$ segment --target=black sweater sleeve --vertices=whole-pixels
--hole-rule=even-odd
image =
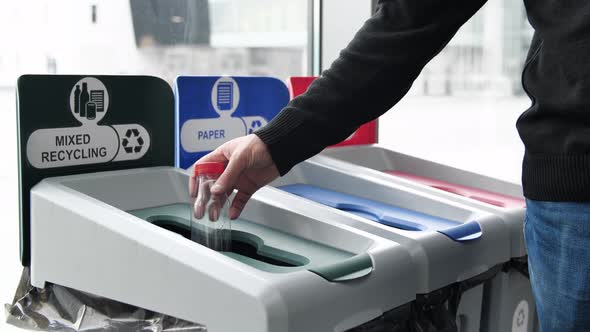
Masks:
[[[381,0],[375,14],[366,22],[328,70],[312,83],[307,92],[294,99],[268,124],[256,133],[267,146],[281,175],[285,174],[296,164],[318,153],[327,146],[337,143],[349,136],[361,125],[383,114],[404,96],[426,63],[444,47],[460,27],[484,4],[486,0]]]

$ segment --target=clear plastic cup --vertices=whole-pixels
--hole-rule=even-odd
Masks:
[[[211,189],[216,181],[223,172],[225,168],[224,163],[211,162],[196,164],[194,168],[194,173],[197,189],[197,195],[193,203],[193,210],[191,214],[191,239],[196,242],[216,251],[231,251],[231,221],[228,214],[229,209],[228,197],[226,194],[220,195],[211,195]]]

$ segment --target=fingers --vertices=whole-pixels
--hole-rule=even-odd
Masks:
[[[229,212],[229,217],[232,221],[233,220],[237,219],[243,210],[246,204],[253,194],[248,192],[243,191],[239,191],[234,198],[231,205]]]
[[[213,195],[211,192],[211,187],[214,185],[215,181],[211,180],[202,183],[199,187],[198,194],[194,204],[193,212],[196,219],[202,219],[205,215],[207,213],[209,220],[213,222],[218,220],[221,215],[221,211],[223,207],[227,200],[227,195]]]
[[[194,217],[198,219],[203,218],[207,208],[207,204],[211,196],[210,189],[214,181],[205,181],[199,185],[200,187],[198,191],[197,197],[194,204]]]
[[[197,197],[199,189],[197,185],[197,179],[194,175],[194,169],[195,165],[200,163],[207,162],[225,162],[229,161],[225,154],[223,145],[218,148],[206,155],[201,158],[192,165],[188,170],[190,175],[188,184],[190,197]]]
[[[230,159],[228,164],[225,170],[217,180],[215,184],[211,189],[213,195],[218,196],[223,195],[228,192],[232,191],[235,187],[242,173],[247,166],[243,158],[238,155],[234,155]]]
[[[208,212],[210,221],[215,221],[219,218],[220,210],[228,197],[237,186],[242,175],[249,165],[247,155],[239,148],[240,142],[236,139],[225,144],[198,160],[194,165],[205,162],[222,162],[227,163],[225,170],[214,183],[213,187],[199,188],[198,179],[191,174],[188,185],[191,197],[197,197],[194,206],[194,215],[197,219],[201,219]],[[249,199],[258,188],[254,183],[252,190],[245,191],[242,186],[233,201],[230,210],[230,218],[234,219],[238,217]],[[206,204],[210,199],[216,202],[215,204]]]
[[[206,155],[201,158],[191,166],[188,170],[190,175],[189,180],[188,186],[190,197],[197,197],[199,189],[197,185],[197,179],[194,175],[194,169],[195,165],[200,163],[207,162],[227,162],[227,159],[221,147],[217,149]]]
[[[186,170],[189,172],[189,179],[188,183],[189,197],[196,197],[198,192],[198,188],[196,187],[196,183],[197,179],[194,175],[194,170],[196,163],[194,163],[194,164]]]
[[[209,212],[208,217],[209,215],[209,220],[212,222],[218,221],[221,216],[222,212],[222,210],[226,202],[227,198],[227,197],[222,195],[212,199],[209,205]]]
[[[220,215],[220,212],[221,208],[217,201],[213,202],[209,205],[209,214],[208,212],[209,220],[212,222],[214,222],[218,220]]]
[[[191,172],[191,174],[189,178],[188,188],[189,190],[189,196],[193,198],[197,196],[198,192],[197,183],[196,184],[197,180],[195,176],[194,177],[194,172]]]

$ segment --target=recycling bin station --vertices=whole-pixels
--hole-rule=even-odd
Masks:
[[[31,285],[41,288],[54,284],[201,324],[212,332],[249,331],[364,331],[398,316],[404,325],[417,294],[416,267],[406,247],[339,222],[340,215],[318,209],[288,195],[276,195],[272,189],[263,189],[252,198],[240,219],[233,223],[231,252],[217,252],[191,241],[190,231],[192,207],[187,187],[190,172],[174,166],[175,119],[173,90],[163,81],[154,77],[128,76],[46,76],[31,75],[21,77],[18,83],[19,141],[21,204],[21,260],[30,270]],[[102,110],[92,116],[80,111],[90,103],[101,104]],[[218,100],[221,120],[226,120],[225,106]],[[247,100],[247,83],[243,83],[242,101]],[[86,93],[103,98],[92,101],[82,95]],[[216,88],[214,95],[226,98]],[[216,78],[213,82],[221,83],[226,78]]]
[[[34,286],[43,287],[46,282],[51,282],[202,324],[212,331],[344,331],[370,321],[413,300],[415,284],[412,260],[405,247],[340,224],[328,218],[320,220],[311,218],[306,205],[288,206],[264,191],[254,197],[240,219],[234,222],[231,252],[217,252],[190,241],[190,218],[192,207],[186,192],[187,172],[173,167],[155,167],[47,178],[31,190],[31,279]],[[145,296],[145,289],[151,289],[150,296]]]
[[[334,164],[354,172],[362,172],[380,180],[407,186],[439,197],[443,197],[477,209],[491,213],[501,218],[508,228],[510,235],[510,261],[497,276],[486,284],[486,293],[483,310],[483,323],[486,327],[485,331],[535,331],[537,322],[535,304],[528,275],[523,229],[525,206],[521,186],[514,184],[392,151],[375,144],[367,145],[338,147],[325,150],[321,155],[330,157],[321,160],[326,164],[330,165]]]
[[[525,201],[522,195],[522,186],[470,172],[389,150],[377,144],[377,127],[367,124],[358,129],[351,137],[336,146],[323,150],[322,155],[349,163],[349,166],[327,158],[321,160],[324,164],[342,168],[351,173],[362,173],[377,179],[407,186],[426,193],[452,200],[471,207],[497,215],[507,224],[510,234],[510,252],[511,259],[497,276],[486,284],[483,312],[482,331],[511,331],[520,332],[537,330],[537,316],[528,274],[523,229],[525,209]],[[292,98],[304,92],[315,78],[311,77],[291,77],[288,81]]]
[[[287,104],[295,86],[271,77],[178,76],[172,88],[160,78],[145,76],[67,75],[21,75],[17,85],[21,263],[30,271],[30,285],[43,289],[53,284],[202,325],[209,332],[299,332],[458,331],[531,331],[535,314],[528,281],[517,269],[526,255],[522,233],[523,203],[516,186],[389,151],[375,144],[377,123],[372,121],[342,143],[302,163],[253,195],[239,218],[232,222],[231,251],[215,251],[191,240],[193,209],[187,186],[193,162],[229,140],[252,133],[269,122]]]
[[[458,324],[461,331],[479,331],[482,327],[484,284],[498,274],[511,257],[511,234],[506,223],[499,216],[474,207],[405,186],[379,180],[368,175],[364,168],[345,169],[353,165],[341,162],[343,168],[326,166],[323,160],[331,159],[318,156],[295,167],[290,173],[270,185],[282,189],[275,190],[273,196],[284,201],[303,196],[306,205],[316,207],[308,210],[308,214],[330,211],[340,223],[386,238],[407,248],[418,271],[415,309],[435,308],[425,316],[431,316],[417,323],[430,328],[444,328],[448,325]],[[199,143],[185,144],[186,138],[200,135],[186,123],[205,123],[219,117],[219,123],[242,120],[246,132],[253,127],[251,120],[269,121],[277,112],[277,107],[261,105],[259,94],[271,96],[275,99],[287,97],[275,81],[262,83],[263,78],[234,77],[230,78],[198,77],[182,76],[176,79],[177,149],[177,165],[182,168],[190,167],[194,161],[209,151],[227,141],[221,137]],[[376,139],[376,122],[366,125],[338,146],[344,146],[372,142]],[[225,113],[219,103],[219,87],[221,82],[233,82],[233,99],[226,99]],[[304,91],[298,81],[309,84],[309,78],[292,78],[288,81],[291,97]],[[437,325],[435,320],[446,322]]]
[[[457,316],[458,324],[463,324],[458,331],[480,331],[483,283],[498,272],[500,266],[510,260],[509,237],[505,224],[495,215],[393,183],[377,180],[358,172],[351,172],[347,169],[324,164],[321,160],[327,157],[316,156],[296,166],[287,174],[271,184],[278,190],[284,191],[323,208],[337,211],[343,216],[340,222],[402,244],[409,250],[418,269],[417,279],[418,285],[417,297],[421,299],[432,299],[438,304],[442,298],[447,306],[460,299],[463,290],[469,290],[462,302],[454,303],[456,307],[450,307],[448,314],[453,319]]]

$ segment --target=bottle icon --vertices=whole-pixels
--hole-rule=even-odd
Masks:
[[[86,105],[86,118],[89,120],[94,120],[96,117],[96,113],[97,109],[96,107],[96,103],[92,102],[88,102]]]
[[[78,86],[77,84],[74,93],[74,99],[75,109],[74,111],[77,115],[80,111],[80,95],[81,93],[79,84]]]
[[[82,91],[80,95],[80,116],[82,117],[86,117],[86,105],[89,101],[90,100],[90,96],[88,91],[88,87],[86,82],[85,81],[82,85]]]

